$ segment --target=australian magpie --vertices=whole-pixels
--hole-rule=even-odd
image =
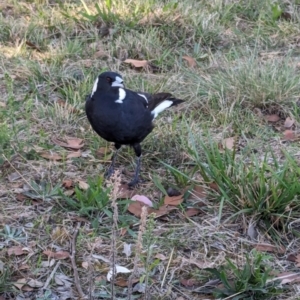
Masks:
[[[137,157],[137,161],[135,173],[133,180],[128,184],[133,187],[139,183],[139,176],[142,150],[140,144],[145,138],[154,128],[152,121],[161,112],[167,108],[183,102],[183,100],[174,98],[170,93],[165,93],[151,94],[140,92],[135,92],[125,88],[121,74],[113,72],[103,72],[95,81],[91,94],[87,96],[85,108],[87,117],[93,129],[99,136],[108,141],[114,143],[116,150],[113,155],[111,164],[105,175],[108,177],[113,175],[116,157],[118,151],[122,145],[128,145],[132,146]]]

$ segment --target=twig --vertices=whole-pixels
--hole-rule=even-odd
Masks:
[[[79,229],[81,225],[81,222],[78,222],[76,226],[75,231],[72,238],[71,243],[71,257],[70,255],[73,270],[74,276],[74,280],[76,288],[80,297],[81,298],[85,298],[85,295],[82,290],[80,283],[77,266],[76,265],[76,259],[75,261],[76,253],[76,241]]]
[[[47,288],[50,283],[50,282],[54,276],[54,275],[56,272],[61,263],[60,259],[59,261],[58,259],[57,263],[54,268],[50,275],[45,283],[43,287],[43,289],[47,289]]]

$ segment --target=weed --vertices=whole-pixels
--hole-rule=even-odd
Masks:
[[[269,279],[274,278],[271,274],[272,268],[267,266],[266,262],[269,257],[261,253],[253,252],[253,257],[251,258],[247,253],[245,259],[245,264],[241,267],[236,266],[232,260],[228,259],[226,265],[217,269],[205,269],[217,277],[222,282],[223,288],[216,288],[214,291],[214,295],[218,298],[222,298],[229,297],[236,300],[241,299],[265,299],[270,296],[280,294],[281,289],[274,287],[273,283],[268,283]]]

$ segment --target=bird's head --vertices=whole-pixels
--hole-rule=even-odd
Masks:
[[[94,83],[93,89],[91,95],[91,96],[98,90],[105,90],[111,87],[119,87],[124,88],[123,79],[121,75],[115,72],[107,71],[109,72],[104,72],[100,74],[97,78]]]

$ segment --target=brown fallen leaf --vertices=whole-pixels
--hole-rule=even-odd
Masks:
[[[71,188],[73,185],[73,181],[70,179],[64,179],[62,183],[63,187],[67,188]]]
[[[294,124],[295,120],[294,120],[289,117],[287,117],[284,123],[284,127],[287,128],[293,127],[291,126]]]
[[[62,251],[54,252],[50,250],[47,250],[43,251],[43,253],[44,254],[50,258],[59,259],[65,259],[69,257],[70,255],[70,253],[66,251]]]
[[[118,194],[118,199],[131,199],[136,193],[137,192],[133,189],[130,189],[128,185],[129,184],[121,184],[119,187],[118,193],[117,196]]]
[[[195,280],[197,279],[180,279],[180,282],[183,286],[187,287],[191,287],[197,284],[198,282],[198,284],[200,283]]]
[[[157,210],[149,207],[141,202],[137,201],[133,201],[135,202],[130,203],[128,207],[128,211],[135,215],[136,217],[140,218],[142,211],[142,207],[147,206],[148,214],[154,213],[155,214],[155,218],[162,217],[160,216],[167,215],[170,211],[174,210],[178,209],[177,208],[173,206],[163,205]]]
[[[283,132],[284,138],[284,140],[291,141],[295,140],[296,138],[295,132],[291,130],[286,130]]]
[[[185,213],[184,213],[186,217],[191,217],[199,214],[200,212],[201,214],[201,210],[196,208],[189,208],[187,209],[186,209]]]
[[[160,206],[158,210],[152,208],[148,208],[148,214],[154,213],[155,214],[155,218],[157,218],[168,214],[172,211],[178,209],[174,206],[170,205],[171,206],[167,205],[163,204],[165,205]]]
[[[272,114],[270,115],[266,115],[265,118],[268,122],[276,122],[280,120],[280,117],[276,114]]]
[[[107,57],[108,59],[109,56],[105,51],[101,50],[97,51],[94,53],[94,58],[102,58]]]
[[[26,41],[25,44],[31,48],[39,52],[42,52],[40,48],[35,44],[29,41]]]
[[[169,197],[171,196],[165,196],[164,200],[164,204],[167,205],[177,206],[182,203],[184,199],[183,197],[184,195],[182,194],[178,196]]]
[[[110,148],[104,147],[100,147],[96,152],[95,156],[100,159],[110,160],[111,157],[113,153]]]
[[[284,272],[279,274],[272,280],[279,280],[281,284],[298,283],[300,282],[300,274],[298,273],[288,272]]]
[[[200,198],[201,199],[206,198],[207,194],[205,188],[201,186],[196,186],[198,185],[194,186],[193,190],[191,190],[190,194],[189,199],[196,199],[194,198],[198,199]]]
[[[130,64],[134,67],[139,68],[146,68],[148,65],[148,61],[146,60],[139,60],[131,59],[127,59],[123,62],[126,63]]]
[[[21,264],[18,268],[18,270],[26,270],[30,269],[30,266],[27,264]]]
[[[23,247],[19,246],[14,246],[10,248],[7,251],[8,255],[10,256],[14,254],[14,255],[19,256],[24,254]]]
[[[282,254],[284,254],[286,250],[283,246],[277,246],[269,244],[256,244],[255,248],[257,251],[268,252],[272,252]]]
[[[62,156],[54,152],[50,152],[44,151],[39,153],[42,157],[47,159],[56,161],[61,160],[62,160]]]
[[[189,67],[192,68],[196,67],[197,65],[196,60],[193,58],[189,56],[183,56],[182,58],[187,61]]]
[[[74,150],[78,150],[84,147],[83,139],[70,137],[65,139],[65,141],[58,138],[53,137],[52,140],[53,143],[59,146],[69,149]]]
[[[80,156],[82,155],[81,151],[77,151],[75,152],[71,152],[68,154],[67,155],[67,159],[74,158],[82,157]]]
[[[296,266],[299,267],[300,267],[300,255],[299,253],[296,257],[296,261],[294,262],[297,262]]]
[[[1,102],[0,100],[0,107],[6,107],[6,103],[5,102]]]

